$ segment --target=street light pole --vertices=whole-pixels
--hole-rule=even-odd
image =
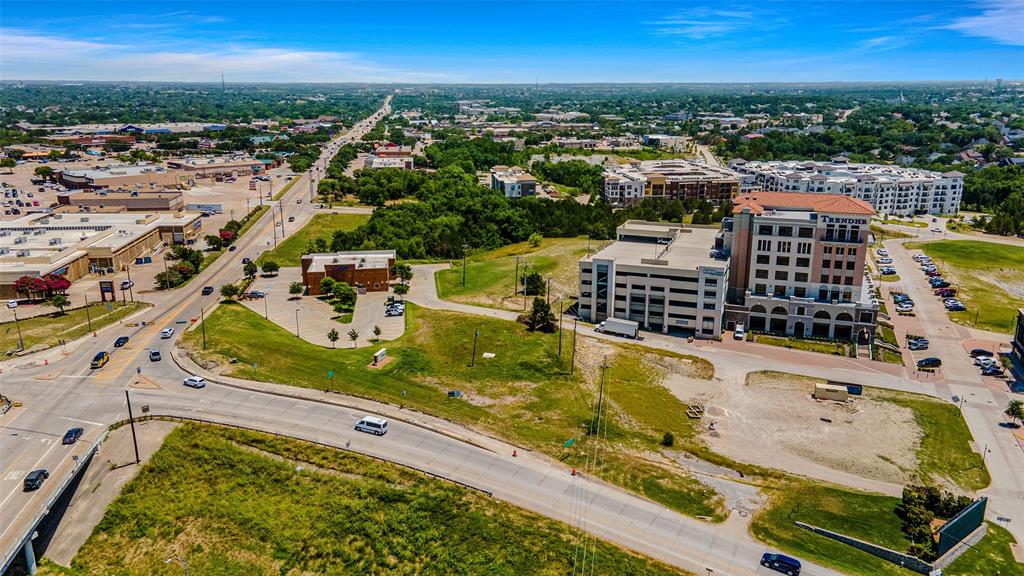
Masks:
[[[129,416],[129,420],[131,429],[135,455],[136,460],[136,464],[140,464],[140,460],[138,450],[136,434],[130,400],[129,391],[125,390],[126,399],[128,408]]]
[[[300,332],[299,325],[299,310],[297,307],[295,311],[296,325],[296,336],[300,338],[299,333]]]
[[[12,309],[18,334],[19,342],[19,348],[24,351],[24,344],[20,327],[19,319],[18,319],[16,311],[16,307]]]
[[[172,556],[172,557],[165,560],[165,564],[175,561],[183,565],[184,569],[184,575],[189,576],[189,565],[187,560],[181,557],[176,556]]]
[[[574,374],[574,367],[576,351],[577,331],[577,323],[578,319],[574,317],[573,336],[573,341],[571,357],[571,370],[570,375]]]
[[[561,359],[562,349],[562,323],[563,315],[562,310],[560,304],[560,298],[556,304],[558,311],[559,326],[558,327],[558,355]]]
[[[476,329],[474,335],[473,351],[472,354],[470,367],[475,366],[475,361],[477,346],[477,341],[480,334],[479,329]]]
[[[131,299],[134,303],[133,285],[130,274],[130,265],[126,265],[125,268],[127,273],[128,283],[128,288]]]
[[[528,276],[528,262],[524,262],[523,285],[523,310],[525,311],[527,307],[527,289],[525,284]]]
[[[89,332],[92,332],[93,329],[91,323],[91,315],[89,309],[89,303],[88,299],[87,294],[84,294],[85,304],[85,311],[87,316],[88,328]]]
[[[205,320],[204,313],[204,309],[205,308],[201,307],[201,327],[203,342],[203,349],[205,350],[207,346],[206,341]]]
[[[519,276],[518,269],[519,271],[519,263],[520,257],[516,255],[515,259],[516,265],[514,280],[514,287],[513,298],[518,294]]]

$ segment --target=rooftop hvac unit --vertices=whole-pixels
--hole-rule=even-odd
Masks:
[[[16,253],[16,257],[27,257],[31,254],[29,250],[20,250]]]
[[[46,233],[46,230],[41,228],[37,229],[36,228],[33,232],[34,235],[42,235]]]
[[[18,237],[14,239],[14,244],[23,244],[27,242],[27,240],[23,235],[22,237]]]
[[[89,222],[89,217],[81,217],[80,220],[80,222]]]
[[[48,244],[52,246],[61,244],[62,240],[58,237],[59,238],[51,238],[48,243]]]
[[[5,255],[9,254],[10,250],[9,248],[5,247],[0,247],[0,255]]]
[[[11,231],[9,230],[0,230],[0,237],[4,237],[9,236],[11,235]]]

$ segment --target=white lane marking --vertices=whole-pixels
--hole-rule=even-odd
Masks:
[[[95,426],[105,426],[105,424],[100,422],[93,421],[76,418],[70,417],[61,416],[60,419],[67,420],[73,422],[78,422],[87,424]]]
[[[5,474],[3,479],[6,481],[11,481],[16,480],[23,476],[23,475],[27,474],[27,470],[10,470]]]
[[[43,461],[46,458],[56,445],[57,444],[51,444],[50,448],[46,449],[43,453],[30,468],[30,470],[38,469],[39,463]],[[4,506],[9,499],[18,491],[15,489],[10,492],[0,503],[0,510],[4,509]],[[18,518],[27,505],[31,502],[32,498],[30,497],[28,502],[22,506],[12,520]],[[13,520],[0,534],[0,540],[2,538],[14,523]],[[38,493],[33,493],[34,495]]]

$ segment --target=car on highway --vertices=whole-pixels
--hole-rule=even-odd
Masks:
[[[25,478],[23,485],[23,490],[27,492],[36,490],[40,488],[45,480],[49,477],[48,471],[44,469],[32,470]]]
[[[101,351],[96,354],[90,364],[91,369],[96,369],[100,368],[106,364],[109,360],[109,353],[105,351]]]
[[[232,245],[228,247],[228,251],[231,252],[233,252],[238,248],[234,245]]]
[[[174,333],[174,327],[169,327],[164,329],[160,333],[160,339],[168,339],[172,337]]]
[[[84,433],[84,429],[80,427],[76,427],[68,430],[65,434],[62,439],[62,445],[68,445],[76,443],[81,437]]]
[[[969,354],[972,358],[989,357],[993,357],[994,353],[989,350],[982,348],[976,348],[971,350]]]
[[[211,286],[204,286],[201,291],[202,295],[206,296],[214,293],[214,288]]]
[[[129,337],[125,336],[119,336],[115,341],[113,345],[116,348],[122,347],[129,342]]]
[[[295,216],[289,216],[288,218],[288,222],[290,222],[290,223],[295,221]]]
[[[365,415],[357,422],[354,428],[357,431],[369,433],[381,436],[387,433],[388,429],[388,423],[387,419],[375,416]]]
[[[149,361],[159,361],[162,359],[161,352],[157,349],[151,349],[149,352]]]
[[[936,357],[928,357],[917,361],[915,365],[919,368],[935,368],[940,367],[942,363],[940,358]]]
[[[794,558],[782,554],[770,553],[766,553],[762,555],[760,563],[761,565],[777,572],[780,572],[789,576],[799,576],[801,569],[801,563]]]
[[[198,376],[191,376],[184,379],[183,384],[186,386],[198,389],[204,388],[206,386],[206,382],[205,378]]]

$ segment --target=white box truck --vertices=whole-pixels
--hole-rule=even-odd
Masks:
[[[631,338],[636,338],[639,330],[639,326],[637,322],[633,321],[615,318],[609,318],[595,326],[595,331],[611,334],[619,335]]]

